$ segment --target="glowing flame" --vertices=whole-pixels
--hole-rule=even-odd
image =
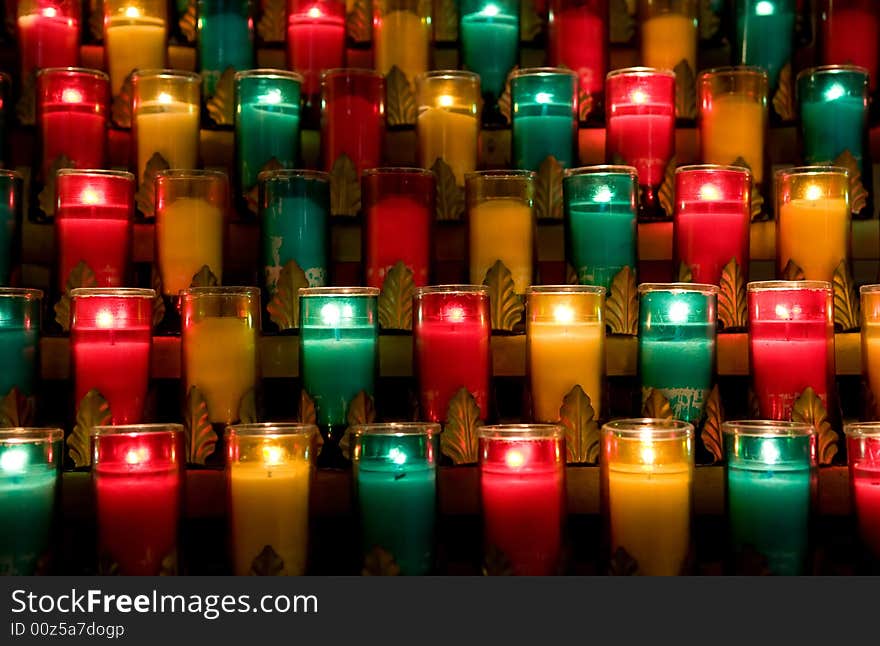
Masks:
[[[101,194],[92,187],[86,187],[82,192],[80,196],[82,203],[86,205],[95,205],[101,203]]]
[[[460,323],[464,321],[465,317],[465,313],[462,307],[457,305],[453,305],[446,308],[445,313],[445,318],[449,321],[455,323]]]
[[[806,189],[804,195],[807,200],[813,201],[821,199],[823,196],[823,190],[819,185],[815,184],[810,184]]]
[[[280,89],[276,88],[270,90],[259,98],[260,103],[273,105],[278,104],[282,102],[282,94]]]
[[[643,104],[647,103],[648,97],[644,91],[640,89],[636,89],[631,93],[630,98],[631,102],[637,104]]]
[[[0,470],[7,473],[18,473],[23,472],[28,461],[27,451],[23,448],[9,448],[0,457]]]
[[[54,7],[47,7],[42,10],[42,16],[49,18],[53,18],[57,16],[57,9]]]
[[[134,6],[130,6],[125,9],[125,16],[128,18],[141,18],[141,13],[139,8]]]
[[[487,4],[480,13],[484,16],[489,17],[494,17],[499,15],[500,11],[499,7],[493,4]]]
[[[838,83],[834,83],[826,90],[825,95],[826,100],[833,101],[845,95],[845,91],[842,85]]]
[[[109,329],[113,327],[114,323],[114,317],[112,313],[108,310],[102,310],[97,313],[96,319],[96,324],[99,328],[104,329]]]
[[[164,104],[168,104],[172,103],[173,99],[171,95],[165,92],[161,92],[157,98],[158,102]]]
[[[699,196],[701,200],[708,201],[714,201],[720,199],[720,192],[716,186],[711,184],[704,184],[700,189]]]
[[[389,451],[389,459],[397,465],[402,465],[407,461],[407,457],[406,453],[402,451],[399,448],[395,447]]]
[[[775,14],[775,8],[772,2],[768,0],[760,0],[755,6],[755,11],[756,15],[761,16],[769,16]]]
[[[535,95],[535,101],[540,104],[548,104],[552,102],[552,94],[545,92],[540,92]]]
[[[273,466],[281,464],[283,461],[283,452],[281,448],[273,445],[265,445],[262,450],[264,464],[267,466]]]
[[[454,97],[450,95],[440,95],[437,99],[438,105],[441,107],[451,107],[454,103]]]
[[[682,323],[687,321],[690,312],[688,303],[681,301],[674,301],[670,306],[668,313],[669,321],[673,323]]]
[[[77,104],[83,102],[83,98],[82,94],[78,90],[71,88],[67,88],[62,91],[61,101],[70,104]]]
[[[643,431],[640,438],[642,443],[642,446],[640,452],[642,463],[648,465],[653,465],[656,459],[656,454],[651,437],[651,433],[648,431]]]
[[[142,448],[136,449],[131,449],[126,453],[125,460],[127,464],[131,465],[135,465],[147,461],[148,455],[146,449]]]
[[[559,305],[554,308],[554,318],[557,323],[565,324],[569,324],[574,321],[575,315],[573,308],[566,305]]]
[[[510,449],[506,454],[505,459],[507,466],[513,469],[519,468],[523,466],[525,462],[525,457],[520,451],[515,449]]]
[[[318,18],[322,17],[322,13],[320,7],[314,6],[308,10],[307,15],[311,18]]]
[[[593,196],[593,202],[606,203],[610,203],[613,197],[613,193],[610,187],[606,185],[598,187]]]
[[[775,464],[779,461],[780,455],[779,448],[773,440],[763,440],[761,447],[761,457],[765,464]]]

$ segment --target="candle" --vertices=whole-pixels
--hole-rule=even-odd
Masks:
[[[80,3],[75,0],[18,0],[17,5],[17,19],[19,50],[21,66],[21,80],[26,79],[40,69],[50,67],[72,67],[79,64]]]
[[[57,204],[55,221],[58,259],[58,287],[63,293],[71,272],[80,262],[84,262],[94,274],[97,287],[114,287],[126,284],[131,262],[130,252],[134,211],[134,178],[129,172],[89,170],[82,171],[63,169],[58,172],[56,183]]]
[[[569,167],[576,161],[575,144],[577,133],[577,76],[573,71],[557,68],[523,68],[513,73],[511,81],[513,163],[519,169],[538,170],[542,162],[549,156],[553,156],[562,167]]]
[[[760,421],[724,422],[723,427],[726,462],[726,497],[731,545],[735,559],[741,558],[744,551],[753,550],[766,560],[767,569],[774,575],[791,576],[805,573],[809,551],[809,531],[817,439],[815,430],[809,424],[790,422]]]
[[[741,168],[726,166],[703,165],[679,167],[675,176],[674,250],[677,261],[690,269],[693,281],[699,283],[720,284],[723,268],[734,258],[746,282],[748,277],[751,210],[751,177],[749,172]]]
[[[658,389],[668,400],[676,419],[697,423],[702,417],[704,405],[711,389],[714,372],[718,288],[713,285],[694,283],[658,283],[639,285],[639,364],[643,401],[649,396],[652,389]]]
[[[295,261],[304,272],[312,288],[326,285],[328,274],[329,224],[330,200],[329,175],[316,171],[296,171],[280,170],[262,172],[259,177],[260,189],[260,211],[262,251],[262,261],[264,269],[265,287],[269,294],[274,294],[283,267],[291,260]]]
[[[354,440],[353,466],[359,513],[361,542],[365,560],[374,549],[379,548],[390,554],[403,575],[430,575],[434,562],[434,542],[436,503],[436,478],[440,425],[428,423],[390,423],[356,426],[352,428]]]
[[[771,93],[775,93],[780,71],[785,64],[791,62],[793,48],[796,7],[796,0],[735,0],[735,32],[733,40],[734,60],[738,63],[763,68],[768,74],[768,80]]]
[[[74,401],[77,407],[89,391],[96,389],[109,404],[113,425],[136,424],[142,421],[149,383],[153,304],[155,293],[152,289],[118,288],[78,288],[71,291],[71,313],[70,328],[71,368],[74,384]]]
[[[486,560],[499,560],[510,568],[512,575],[543,576],[555,574],[562,568],[562,538],[566,512],[565,499],[565,443],[562,426],[547,424],[483,426],[478,429],[484,552]]]
[[[694,460],[693,451],[693,425],[682,421],[654,419],[631,419],[609,422],[603,426],[601,467],[602,497],[608,543],[612,557],[622,549],[637,563],[638,573],[648,576],[672,576],[682,574],[687,562],[690,544]]]
[[[411,84],[417,76],[429,70],[430,51],[432,36],[431,18],[432,0],[374,0],[373,5],[373,44],[376,70],[386,76],[395,65],[403,73]]]
[[[481,80],[481,89],[489,104],[494,103],[502,93],[509,72],[518,63],[518,50],[520,30],[519,19],[520,8],[518,0],[462,0],[459,9],[460,22],[459,31],[461,62],[465,68],[478,74]]]
[[[672,70],[682,61],[686,62],[692,72],[697,71],[698,3],[694,0],[639,0],[641,51],[642,65],[659,69]]]
[[[370,286],[382,288],[387,272],[400,260],[413,272],[413,282],[417,287],[428,283],[431,255],[431,226],[434,215],[435,178],[431,171],[407,168],[379,168],[366,171],[363,177],[363,201],[365,217],[364,238],[366,283]]]
[[[777,264],[780,275],[791,260],[803,270],[805,279],[832,282],[835,271],[841,262],[849,258],[849,241],[851,229],[851,212],[849,198],[849,182],[847,169],[838,167],[802,167],[777,171],[776,181],[777,245]]]
[[[164,68],[166,63],[167,23],[167,3],[163,0],[104,0],[104,36],[106,68],[109,72],[112,97],[118,96],[125,80],[133,70],[152,70]]]
[[[860,287],[860,313],[862,374],[865,384],[876,402],[880,403],[880,285],[864,285]],[[873,419],[875,415],[880,415],[880,404],[878,404],[875,411],[868,410],[867,414]]]
[[[820,16],[822,23],[819,34],[821,39],[822,61],[824,65],[853,64],[868,70],[871,92],[875,91],[877,86],[878,59],[880,59],[880,15],[877,11],[878,7],[872,0],[826,0],[822,5]]]
[[[608,291],[615,275],[626,266],[635,272],[637,268],[637,222],[638,178],[635,168],[627,166],[594,166],[567,170],[563,179],[563,191],[565,207],[565,231],[567,260],[575,270],[581,284],[602,286]]]
[[[0,287],[9,285],[15,257],[17,259],[19,244],[18,239],[22,216],[22,201],[23,179],[18,172],[7,170],[0,170]]]
[[[353,69],[340,69],[325,73],[322,78],[321,147],[324,169],[329,172],[340,155],[345,154],[350,158],[359,174],[366,169],[381,165],[384,130],[384,107],[385,87],[382,75],[371,70]]]
[[[62,458],[63,429],[58,428],[0,428],[0,516],[5,519],[0,532],[0,576],[29,576],[46,573],[51,557],[56,502]]]
[[[610,72],[607,77],[606,96],[606,159],[611,163],[622,163],[634,166],[637,171],[641,190],[640,207],[645,215],[663,214],[658,198],[659,188],[664,178],[666,166],[674,154],[675,142],[675,75],[671,72],[640,68],[630,68]]]
[[[184,475],[183,471],[184,439],[183,427],[178,424],[144,424],[120,426],[99,426],[92,429],[93,478],[98,536],[99,566],[119,575],[152,576],[160,574],[178,574],[178,536],[183,497]]]
[[[874,560],[880,558],[880,425],[876,422],[846,424],[845,430],[847,441],[847,456],[853,509],[856,517],[859,537],[863,546]]]
[[[0,373],[0,397],[5,397],[14,387],[25,396],[34,395],[37,370],[38,344],[40,328],[41,301],[43,294],[40,290],[19,288],[0,288],[0,361],[4,368]]]
[[[488,288],[481,285],[443,285],[417,288],[413,303],[413,350],[415,374],[417,378],[421,417],[432,422],[446,422],[449,402],[461,388],[465,388],[473,397],[480,411],[480,419],[485,420],[489,415],[491,363],[491,328]]]
[[[132,78],[133,92],[134,159],[136,166],[134,170],[140,184],[147,164],[154,154],[159,153],[172,169],[195,169],[199,160],[200,76],[189,72],[152,70],[135,72]]]
[[[533,420],[537,422],[559,422],[563,398],[576,386],[580,386],[590,400],[596,419],[601,415],[605,366],[604,287],[578,285],[532,286],[526,292],[526,316],[527,368],[531,396]]]
[[[464,176],[476,169],[479,148],[478,141],[480,126],[479,110],[480,102],[480,77],[470,72],[451,70],[428,72],[416,77],[416,98],[418,105],[418,115],[416,124],[419,166],[430,169],[439,158],[451,168],[458,186],[464,186]]]
[[[274,70],[250,70],[235,74],[236,118],[236,152],[239,192],[244,194],[257,184],[259,171],[273,158],[284,168],[293,168],[297,162],[300,134],[300,93],[303,77],[296,73]]]
[[[309,500],[314,458],[313,450],[317,428],[312,424],[267,423],[234,425],[225,430],[225,443],[227,450],[226,473],[228,498],[227,507],[233,573],[238,576],[252,574],[252,566],[269,548],[280,561],[279,575],[295,576],[305,574],[308,560]]]
[[[834,346],[832,293],[830,284],[817,281],[768,281],[748,283],[748,294],[750,363],[754,390],[758,400],[761,419],[789,420],[796,398],[809,386],[823,401],[828,411],[834,380]]]
[[[522,171],[482,171],[469,174],[466,178],[466,196],[468,227],[469,267],[470,283],[482,285],[487,271],[500,259],[511,273],[516,293],[522,295],[533,280],[533,253],[535,223],[533,205],[535,186],[535,172]]]
[[[197,7],[198,50],[200,70],[205,83],[204,91],[206,96],[214,95],[217,82],[224,71],[230,67],[236,70],[252,69],[254,63],[253,24],[251,0],[224,0],[220,2],[208,0],[198,0]]]

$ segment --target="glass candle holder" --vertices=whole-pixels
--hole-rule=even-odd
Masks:
[[[576,271],[580,284],[601,286],[608,290],[615,275],[625,267],[629,267],[635,274],[637,267],[638,176],[635,168],[627,166],[593,166],[567,170],[563,179],[563,192],[565,208],[565,231],[567,260]]]
[[[639,0],[638,5],[640,28],[641,60],[644,66],[671,71],[684,60],[693,74],[697,71],[698,16],[699,8],[697,0]]]
[[[552,155],[564,168],[574,165],[577,159],[575,151],[577,136],[577,75],[573,71],[560,68],[523,68],[511,74],[512,130],[513,164],[518,168],[537,171],[544,160]]]
[[[62,169],[56,174],[56,207],[55,220],[58,261],[58,288],[64,291],[72,271],[82,263],[94,274],[96,287],[116,287],[126,284],[131,266],[132,225],[134,214],[134,177],[131,173],[116,171]]]
[[[397,67],[412,85],[416,77],[428,71],[430,59],[432,39],[432,27],[431,20],[432,0],[374,0],[373,5],[372,39],[374,51],[374,64],[377,71],[387,76],[393,67]]]
[[[236,70],[246,70],[254,67],[254,36],[253,9],[251,0],[197,0],[198,19],[197,24],[198,50],[200,71],[204,82],[204,93],[206,97],[214,95],[217,82],[224,71],[230,67]]]
[[[273,295],[283,267],[290,261],[295,261],[305,273],[311,287],[321,287],[327,284],[329,265],[330,178],[328,174],[316,171],[289,170],[263,171],[259,176],[262,255],[266,289],[269,295]]]
[[[762,419],[789,420],[793,405],[797,398],[807,387],[811,387],[828,408],[833,389],[835,371],[834,363],[833,301],[831,284],[819,281],[767,281],[749,283],[748,292],[750,361],[754,390],[758,400],[760,415]]]
[[[859,537],[864,548],[874,561],[880,558],[880,423],[875,422],[849,423],[845,427],[847,442],[847,454],[852,504],[857,523]]]
[[[665,175],[666,168],[675,151],[675,73],[647,68],[629,68],[610,72],[607,77],[606,94],[606,160],[610,163],[632,165],[637,170],[640,187],[640,209],[646,217],[665,215],[659,201],[659,189]]]
[[[635,561],[638,574],[649,576],[673,576],[687,572],[690,552],[694,462],[694,427],[684,421],[643,418],[618,420],[605,424],[601,431],[602,452],[600,462],[601,467],[602,503],[610,558],[614,560]]]
[[[0,531],[0,560],[3,564],[2,574],[8,576],[29,576],[48,573],[52,558],[52,547],[63,452],[63,430],[59,428],[0,428],[0,513],[5,520]]]
[[[285,71],[260,69],[238,72],[235,77],[236,115],[235,119],[237,168],[239,193],[244,194],[257,185],[258,175],[267,163],[274,159],[284,168],[292,168],[296,166],[299,151],[300,129],[300,95],[303,78],[300,74]]]
[[[475,73],[453,70],[428,72],[416,77],[416,99],[418,104],[417,131],[419,165],[424,168],[432,168],[437,159],[441,159],[450,167],[459,186],[464,186],[465,175],[476,170],[479,149],[480,115],[480,78]]]
[[[746,282],[748,277],[751,215],[751,176],[748,170],[729,166],[701,165],[679,167],[675,173],[674,254],[677,261],[674,265],[683,264],[690,269],[692,280],[697,283],[720,284],[723,269],[731,260],[735,260]]]
[[[805,573],[809,554],[812,495],[816,482],[817,433],[810,424],[792,422],[759,420],[751,421],[724,422],[722,426],[726,461],[726,504],[735,573],[740,573],[740,563],[758,557],[764,562],[772,575],[793,576]]]
[[[795,17],[797,12],[797,0],[735,0],[735,30],[732,40],[734,61],[739,64],[759,67],[767,72],[771,97],[776,92],[780,71],[792,59],[794,40]]]
[[[462,0],[459,7],[459,34],[461,62],[463,67],[478,74],[481,81],[481,89],[488,105],[493,106],[502,93],[509,73],[518,62],[520,29],[520,9],[518,0]]]
[[[576,72],[579,82],[579,104],[587,102],[587,106],[579,105],[582,123],[601,115],[604,98],[604,83],[608,68],[607,52],[608,42],[608,3],[601,0],[550,0],[547,29],[548,47],[548,63],[553,66],[564,66]]]
[[[364,240],[364,256],[366,280],[367,285],[381,288],[387,272],[400,260],[412,270],[414,284],[421,287],[428,282],[431,260],[431,230],[434,217],[435,179],[433,171],[409,168],[379,168],[366,170],[363,177],[363,206],[365,215]]]
[[[100,426],[92,428],[92,477],[94,488],[98,539],[99,573],[137,576],[174,575],[178,574],[178,537],[183,506],[184,480],[184,430],[180,424],[143,424],[118,426]]]
[[[322,74],[321,149],[324,169],[329,172],[342,154],[348,156],[359,173],[368,168],[374,168],[381,165],[384,130],[384,115],[385,83],[382,75],[372,70],[358,69],[334,69]]]
[[[526,315],[527,371],[529,379],[533,421],[558,423],[564,397],[576,386],[580,386],[590,400],[596,420],[602,413],[605,356],[604,287],[576,285],[530,286],[526,293]]]
[[[314,451],[317,428],[310,424],[280,423],[234,425],[226,429],[224,441],[227,451],[226,469],[228,519],[232,567],[234,575],[243,576],[260,571],[258,563],[268,555],[273,556],[278,575],[293,576],[305,575],[308,562],[309,512],[309,497],[314,468]]]
[[[377,547],[390,554],[403,575],[426,575],[431,573],[434,563],[435,526],[437,490],[437,460],[439,456],[439,435],[442,429],[438,423],[407,423],[371,424],[353,427],[353,470],[359,511],[361,542],[365,561]]]
[[[43,68],[56,67],[73,67],[79,64],[80,53],[79,49],[80,19],[81,4],[76,0],[17,0],[17,30],[21,77],[23,83]]]
[[[20,242],[20,233],[22,221],[22,201],[23,179],[18,172],[6,170],[0,170],[0,287],[9,285],[15,260],[19,256]]]
[[[466,175],[466,196],[469,260],[469,279],[472,284],[482,284],[487,272],[499,259],[511,273],[517,294],[523,294],[532,281],[534,269],[534,244],[535,218],[533,208],[536,174],[531,171],[480,171]]]
[[[488,419],[491,394],[491,328],[489,290],[483,285],[441,285],[417,288],[413,302],[413,338],[414,364],[418,385],[421,417],[431,422],[447,422],[449,403],[461,388],[465,388],[474,398],[480,410],[480,419]]]
[[[86,395],[95,389],[108,402],[112,425],[138,424],[143,421],[145,403],[149,386],[154,290],[130,288],[78,288],[71,291],[70,326],[71,371],[74,383],[74,400],[77,410]]]
[[[643,402],[648,398],[653,389],[660,391],[668,400],[676,419],[696,423],[701,419],[705,402],[712,386],[715,362],[717,305],[718,286],[694,283],[658,283],[639,285],[639,365]]]
[[[868,419],[880,418],[880,285],[865,285],[860,287],[860,316],[862,375],[866,386],[874,402],[869,401],[866,412]]]
[[[104,21],[105,68],[109,72],[112,97],[118,96],[127,77],[135,70],[153,70],[165,68],[167,52],[167,4],[166,0],[103,0]]]
[[[793,262],[802,270],[805,279],[832,282],[835,271],[841,263],[848,260],[850,249],[851,215],[848,172],[844,167],[799,167],[778,171],[776,176],[777,252],[778,271],[781,276],[789,262]]]
[[[43,294],[40,290],[19,288],[0,288],[0,360],[4,368],[0,373],[0,397],[5,397],[15,388],[24,396],[32,396],[35,392],[35,384],[37,375],[41,312],[41,301]]]
[[[566,452],[563,427],[550,424],[523,424],[519,425],[483,426],[478,429],[480,474],[485,569],[490,573],[501,563],[514,575],[541,576],[557,574],[562,568],[562,544],[566,513],[565,459]]]
[[[741,66],[712,69],[701,73],[698,79],[698,108],[700,155],[703,163],[726,165],[736,162],[747,164],[755,183],[763,183],[765,163],[764,146],[767,123],[768,97],[768,80],[766,72],[762,68]]]
[[[822,0],[819,15],[822,24],[818,32],[821,46],[821,59],[823,65],[835,65],[852,64],[866,69],[869,74],[870,89],[873,93],[877,87],[878,60],[880,60],[880,6],[871,0]]]

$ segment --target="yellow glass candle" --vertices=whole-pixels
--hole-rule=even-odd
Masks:
[[[530,171],[481,171],[466,175],[466,200],[468,219],[469,274],[471,284],[482,284],[489,269],[500,259],[511,273],[516,293],[523,294],[531,283],[533,275],[535,222],[533,209],[535,173]]]
[[[226,468],[231,559],[234,575],[265,574],[259,565],[269,556],[274,564],[271,574],[287,576],[305,575],[308,559],[309,495],[313,469],[316,426],[309,424],[277,423],[236,425],[227,428],[225,434],[227,454]]]
[[[840,263],[849,258],[849,241],[851,226],[851,215],[848,174],[846,168],[817,166],[787,169],[779,171],[776,178],[777,248],[778,269],[781,274],[790,260],[803,269],[804,279],[833,282],[834,273]]]
[[[605,364],[604,287],[583,285],[563,285],[559,286],[533,286],[528,288],[526,304],[527,361],[534,422],[559,422],[563,397],[578,384],[590,398],[597,419],[601,413]]]
[[[691,71],[695,73],[698,35],[697,0],[639,0],[639,11],[641,27],[641,48],[642,64],[647,67],[672,70],[684,59],[690,67]]]
[[[860,290],[861,304],[861,343],[862,371],[863,379],[875,402],[872,410],[867,410],[866,419],[880,419],[880,284],[862,286]]]
[[[694,427],[686,422],[660,419],[630,419],[611,422],[603,426],[601,463],[604,513],[609,536],[610,558],[619,560],[624,554],[636,562],[639,574],[665,576],[683,574],[687,563],[690,544],[694,465],[693,448]]]
[[[118,95],[126,78],[134,69],[160,69],[166,66],[167,32],[167,3],[162,0],[103,0],[106,67],[110,77],[112,96]]]
[[[428,70],[432,30],[431,25],[431,0],[373,0],[373,41],[375,61],[375,69],[386,76],[393,66],[397,66],[412,85],[417,76]]]
[[[424,168],[431,168],[437,159],[441,159],[452,169],[458,185],[464,186],[465,175],[475,170],[477,165],[481,107],[480,84],[479,76],[471,72],[451,70],[429,72],[416,77],[416,97],[418,105],[417,127],[419,164]]]

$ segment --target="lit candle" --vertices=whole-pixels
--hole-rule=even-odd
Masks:
[[[877,422],[849,423],[845,428],[851,493],[854,511],[857,521],[859,537],[863,546],[873,559],[880,559],[880,426]]]
[[[26,397],[34,394],[37,369],[37,354],[40,325],[41,301],[43,294],[40,290],[19,288],[0,288],[0,362],[4,368],[0,373],[0,397],[3,397],[15,388]]]
[[[802,423],[761,421],[724,422],[723,427],[726,462],[726,496],[731,545],[735,559],[739,559],[746,550],[754,550],[764,559],[771,574],[786,576],[799,575],[805,573],[809,551],[809,534],[816,448],[816,432],[811,425]]]
[[[230,67],[236,70],[247,70],[254,66],[253,19],[251,13],[251,2],[247,0],[226,0],[219,2],[208,0],[198,0],[197,5],[198,19],[197,23],[199,63],[205,86],[204,91],[206,97],[214,94],[217,82],[224,71]]]
[[[761,419],[789,420],[795,399],[810,386],[828,407],[835,376],[832,290],[829,283],[817,281],[769,281],[748,283],[749,336],[751,371],[754,390],[758,400]]]
[[[365,559],[377,547],[389,553],[403,575],[425,575],[431,573],[434,563],[435,520],[436,510],[436,478],[440,425],[429,423],[391,423],[354,426],[352,430],[354,440],[353,465],[359,512],[361,541]]]
[[[99,567],[106,568],[119,575],[152,576],[163,574],[173,575],[178,573],[178,536],[183,498],[184,474],[183,470],[184,440],[183,426],[176,424],[145,424],[120,426],[99,426],[92,429],[93,476],[98,536]]]
[[[22,204],[23,178],[19,173],[9,170],[0,170],[0,287],[9,285],[15,259],[17,259],[22,218]]]
[[[822,23],[819,31],[823,65],[832,65],[853,64],[868,70],[870,87],[873,93],[877,86],[878,60],[880,56],[880,7],[872,0],[825,0],[821,4],[820,18]]]
[[[565,444],[562,426],[547,424],[483,426],[478,429],[484,553],[488,559],[499,559],[508,566],[515,575],[544,576],[558,573],[562,566],[562,538],[566,515],[565,480]]]
[[[381,165],[384,130],[384,113],[385,85],[383,76],[371,70],[355,69],[338,69],[325,73],[322,77],[321,146],[324,169],[329,172],[340,155],[345,154],[350,158],[358,172]]]
[[[432,36],[431,16],[432,0],[374,0],[373,5],[373,44],[376,70],[387,76],[394,65],[404,74],[411,84],[416,77],[429,69],[430,51]]]
[[[317,428],[312,424],[266,423],[234,425],[225,430],[225,443],[227,450],[226,471],[228,498],[228,520],[233,568],[233,573],[238,576],[251,574],[252,565],[269,547],[280,561],[279,575],[296,576],[305,574],[308,562],[309,500],[314,458],[313,452]]]
[[[760,67],[768,73],[769,86],[772,94],[776,91],[780,71],[785,64],[791,62],[793,52],[795,17],[797,11],[796,0],[735,0],[735,32],[733,41],[734,59],[737,63]]]
[[[682,61],[686,62],[693,73],[697,71],[698,11],[697,0],[639,0],[639,7],[642,65],[659,69],[672,70]]]
[[[602,500],[611,557],[622,549],[636,562],[639,574],[650,576],[673,576],[682,574],[687,562],[690,545],[694,461],[693,450],[694,430],[692,424],[680,421],[656,419],[630,419],[606,423],[602,429]]]
[[[165,68],[167,40],[167,3],[163,0],[104,0],[104,35],[106,68],[109,72],[112,97],[118,96],[125,80],[134,69],[149,70]]]
[[[876,402],[880,402],[880,285],[875,284],[860,286],[861,344],[862,374],[865,383]],[[880,412],[880,405],[877,405],[877,412],[867,411],[872,417]]]
[[[40,69],[50,67],[75,67],[79,62],[80,3],[76,0],[18,0],[17,5],[17,17],[18,37],[22,80],[26,79]]]
[[[572,71],[559,68],[524,68],[512,73],[511,82],[513,164],[517,168],[537,171],[547,156],[554,156],[561,166],[568,167],[576,161],[575,146],[577,135],[577,75]]]
[[[508,73],[517,64],[520,32],[519,17],[520,9],[518,0],[462,0],[459,9],[460,22],[459,32],[462,66],[480,75],[482,92],[490,105],[496,101],[503,91]]]

